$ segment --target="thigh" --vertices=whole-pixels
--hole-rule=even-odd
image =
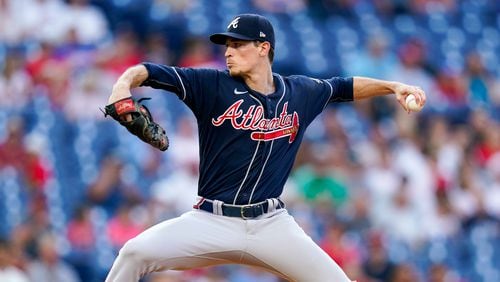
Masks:
[[[283,211],[270,218],[259,220],[251,227],[255,229],[251,238],[248,251],[251,255],[261,261],[267,268],[282,275],[293,281],[322,282],[328,281],[343,282],[351,282],[341,268],[310,238],[287,212]]]
[[[140,253],[140,257],[144,260],[153,262],[162,269],[176,269],[180,270],[225,263],[233,263],[235,259],[239,259],[240,253],[237,252],[244,247],[244,235],[245,229],[241,222],[230,218],[213,215],[202,211],[190,211],[177,218],[165,221],[153,226],[129,241],[124,248],[135,253]]]

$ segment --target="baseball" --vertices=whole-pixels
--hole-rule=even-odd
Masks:
[[[421,110],[422,108],[422,106],[418,104],[417,104],[416,100],[415,95],[411,94],[407,96],[405,101],[406,105],[406,106],[410,111],[417,112]]]

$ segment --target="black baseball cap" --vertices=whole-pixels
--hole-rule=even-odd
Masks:
[[[227,37],[243,40],[247,40],[251,41],[255,40],[263,42],[268,41],[273,49],[275,45],[274,30],[272,25],[268,19],[260,15],[254,14],[241,14],[234,17],[227,27],[227,31],[222,33],[217,33],[210,36],[211,41],[216,44],[225,45]]]

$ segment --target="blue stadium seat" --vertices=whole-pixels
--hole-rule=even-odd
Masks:
[[[0,199],[2,199],[1,208],[2,206],[4,212],[0,218],[2,218],[0,221],[4,223],[0,230],[0,234],[4,233],[7,234],[13,227],[22,223],[26,218],[26,195],[23,195],[23,192],[22,181],[17,171],[8,167],[0,170]]]
[[[95,249],[96,253],[96,259],[99,267],[103,269],[108,269],[110,268],[116,253],[113,249],[109,241],[106,231],[107,222],[109,218],[105,211],[99,207],[93,207],[91,213],[91,220],[93,225],[95,240],[96,238],[96,245]]]

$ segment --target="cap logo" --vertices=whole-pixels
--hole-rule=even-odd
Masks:
[[[266,37],[266,34],[261,31],[260,32],[259,36],[262,37]]]
[[[236,29],[238,26],[239,21],[240,17],[238,17],[234,19],[227,27],[228,30],[232,25],[232,28]]]

